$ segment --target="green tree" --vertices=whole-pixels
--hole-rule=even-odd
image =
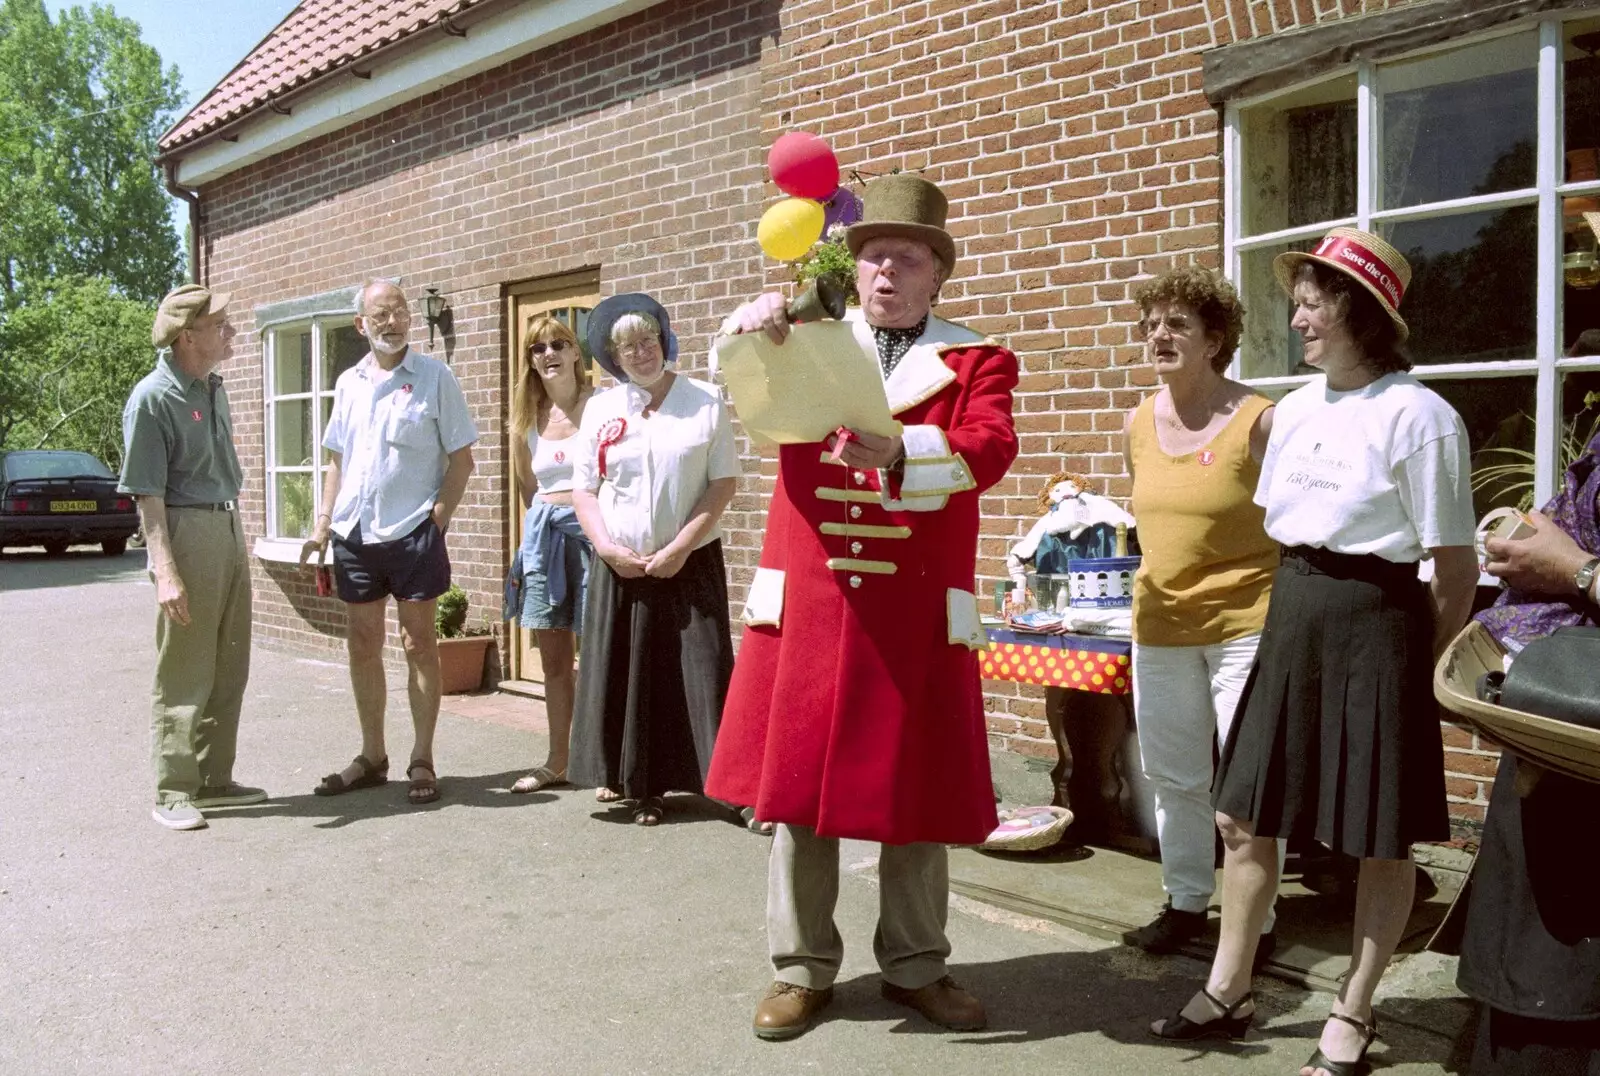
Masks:
[[[127,297],[103,277],[67,281],[47,294],[36,295],[0,322],[0,356],[26,356],[25,361],[5,363],[0,376],[0,395],[25,402],[25,406],[0,410],[0,445],[9,448],[69,448],[90,452],[117,468],[123,455],[121,413],[131,387],[152,367],[150,336],[155,311],[151,304]]]
[[[41,0],[0,0],[0,447],[77,447],[111,457],[120,455],[119,421],[100,431],[85,423],[119,415],[121,399],[152,360],[148,329],[152,306],[179,278],[183,259],[160,174],[153,162],[160,134],[171,125],[181,101],[178,72],[140,39],[139,26],[104,6],[72,7],[52,21]],[[114,344],[129,351],[114,357],[105,350]],[[114,398],[115,409],[104,409],[101,397]],[[130,331],[142,316],[144,333]],[[66,393],[89,392],[73,401]]]

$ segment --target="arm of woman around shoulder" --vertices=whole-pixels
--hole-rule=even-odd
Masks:
[[[1514,540],[1491,538],[1484,544],[1488,557],[1485,569],[1519,591],[1568,597],[1589,597],[1580,594],[1576,579],[1577,572],[1596,555],[1585,550],[1552,520],[1539,512],[1530,512],[1528,518],[1535,531],[1531,536]]]
[[[1125,469],[1131,480],[1134,475],[1134,466],[1132,454],[1131,436],[1137,408],[1133,408],[1126,413],[1122,433],[1121,449],[1124,461]]]
[[[519,494],[524,512],[530,507],[532,498],[536,490],[536,483],[531,464],[532,454],[526,437],[513,438],[512,448],[514,465]]]
[[[1258,464],[1264,461],[1270,438],[1276,405],[1272,405],[1262,411],[1250,433],[1249,446],[1252,459]]]
[[[735,491],[739,469],[731,422],[726,406],[718,399],[713,402],[712,429],[706,452],[707,485],[691,508],[687,520],[673,540],[647,559],[646,574],[657,578],[671,578],[679,572],[687,558],[717,526]]]
[[[1441,546],[1430,550],[1433,560],[1433,574],[1429,586],[1435,617],[1435,624],[1432,653],[1436,659],[1451,642],[1467,620],[1474,598],[1479,575],[1474,547],[1470,546]]]

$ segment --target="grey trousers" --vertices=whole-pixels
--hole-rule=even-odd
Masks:
[[[811,828],[779,824],[775,830],[769,864],[768,921],[769,952],[777,980],[813,989],[824,989],[833,985],[843,957],[843,942],[833,921],[839,881],[839,840],[818,837]],[[918,989],[944,977],[951,948],[945,933],[949,897],[947,847],[941,844],[920,843],[903,845],[882,845],[879,863],[880,913],[873,947],[884,981],[909,989]]]
[[[168,527],[174,559],[187,594],[190,625],[178,625],[156,610],[157,661],[153,689],[152,738],[158,804],[167,805],[189,800],[203,787],[224,787],[232,781],[241,708],[249,673],[251,640],[251,584],[242,526],[237,511],[202,511],[175,507],[168,510]]]

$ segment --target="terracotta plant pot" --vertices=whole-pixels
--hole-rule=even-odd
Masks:
[[[493,640],[492,635],[477,635],[438,640],[441,669],[442,692],[446,694],[464,693],[478,690],[482,686],[486,653]]]

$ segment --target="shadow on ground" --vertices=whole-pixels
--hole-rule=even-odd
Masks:
[[[66,587],[105,582],[124,581],[141,577],[146,571],[146,555],[143,549],[131,549],[119,556],[106,556],[95,546],[77,546],[58,556],[51,556],[38,549],[9,549],[0,555],[0,590],[13,591]]]
[[[1301,1045],[1309,1058],[1322,1029],[1322,1019],[1284,1019],[1283,999],[1262,997],[1257,1025],[1240,1042],[1167,1043],[1149,1034],[1148,1024],[1180,1009],[1200,984],[1165,974],[1153,958],[1117,946],[1095,951],[1037,954],[985,963],[956,963],[951,971],[959,983],[984,1001],[989,1015],[988,1030],[950,1040],[978,1045],[1026,1044],[1093,1032],[1117,1043],[1167,1048],[1176,1062],[1191,1062],[1211,1053],[1234,1059],[1257,1058],[1272,1050],[1294,1060]],[[1470,1024],[1455,1043],[1432,1029],[1459,1024],[1463,1002],[1458,999],[1410,999],[1379,1003],[1378,1014],[1386,1032],[1371,1054],[1375,1069],[1410,1063],[1440,1064],[1449,1073],[1467,1073],[1474,1028]],[[948,1032],[880,996],[879,977],[874,973],[837,983],[835,999],[818,1021],[881,1021],[905,1014],[891,1033],[951,1036]]]

